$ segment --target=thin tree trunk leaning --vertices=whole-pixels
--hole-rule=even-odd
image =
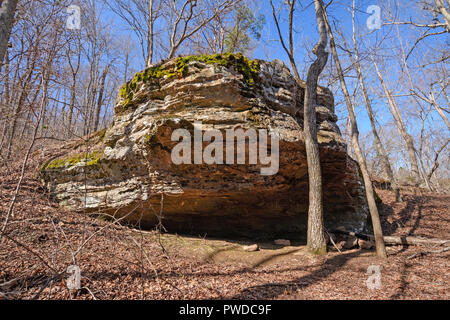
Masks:
[[[7,50],[12,27],[14,23],[14,17],[18,1],[19,0],[3,0],[1,4],[0,11],[0,70],[2,69],[4,57]]]
[[[434,163],[432,168],[427,176],[428,181],[431,181],[431,179],[434,173],[438,168],[439,167],[439,163],[438,161],[440,153],[446,148],[450,141],[450,139],[447,139],[445,144],[443,144],[437,152],[434,159]],[[436,190],[431,190],[434,191]]]
[[[68,136],[71,136],[72,132],[73,113],[74,113],[76,97],[76,76],[77,75],[73,74],[73,77],[71,89],[71,96],[69,110],[69,114],[67,126],[67,132]]]
[[[413,140],[411,136],[408,133],[405,126],[401,115],[395,100],[388,88],[374,59],[372,57],[372,60],[376,70],[376,72],[381,83],[390,107],[390,109],[394,119],[399,132],[405,142],[407,150],[412,173],[413,175],[414,183],[417,187],[420,181],[419,167]]]
[[[153,62],[154,38],[154,30],[153,32],[154,23],[153,14],[154,0],[149,0],[148,9],[149,17],[148,24],[147,45],[147,67],[151,66]]]
[[[448,119],[442,109],[437,102],[434,94],[433,87],[431,87],[429,96],[429,100],[441,117],[445,123],[449,131],[450,131],[450,123]]]
[[[450,243],[450,240],[441,239],[437,239],[431,238],[431,239],[409,236],[383,236],[383,241],[384,239],[385,244],[392,245],[442,245]],[[341,230],[330,230],[329,233],[343,234],[352,236],[366,240],[375,240],[374,236],[358,233]]]
[[[10,79],[9,74],[10,70],[9,65],[9,57],[7,51],[6,53],[5,73],[4,88],[4,95],[5,105],[1,107],[0,111],[2,115],[8,114],[10,107]],[[0,144],[0,154],[2,152],[7,133],[8,126],[8,122],[4,121]]]
[[[42,97],[39,114],[36,123],[31,141],[22,164],[21,174],[18,182],[12,199],[7,212],[0,231],[0,241],[8,225],[9,219],[13,212],[17,198],[21,188],[25,173],[26,166],[32,150],[35,144],[40,125],[46,108],[48,88],[49,84],[49,80],[43,78],[47,76],[45,70],[42,76],[43,80],[43,89]]]
[[[102,74],[101,79],[98,97],[96,110],[94,122],[94,126],[93,131],[95,132],[98,130],[100,117],[101,108],[103,103],[103,97],[105,84],[107,75],[109,71],[110,65],[107,65],[104,70]]]
[[[307,243],[308,250],[312,253],[317,254],[326,254],[326,241],[323,221],[322,180],[319,151],[317,138],[316,117],[317,93],[317,85],[319,76],[326,64],[328,59],[328,54],[325,50],[327,43],[327,37],[325,24],[322,12],[323,5],[322,0],[314,0],[320,38],[313,51],[317,58],[308,71],[304,102],[304,135],[308,166],[309,186],[309,199],[308,220]],[[282,47],[289,57],[296,81],[300,84],[301,81],[294,57],[293,28],[293,23],[294,11],[296,0],[286,3],[289,7],[289,44],[287,46],[284,40],[274,6],[272,0],[269,1],[272,8],[273,17]]]
[[[307,241],[307,247],[310,252],[316,254],[326,254],[326,241],[324,232],[323,213],[323,209],[322,176],[321,172],[319,150],[317,138],[316,116],[317,92],[318,79],[326,64],[328,59],[328,52],[324,51],[327,45],[327,35],[323,12],[323,5],[322,0],[314,0],[316,16],[320,38],[313,51],[317,58],[310,67],[307,74],[306,86],[304,102],[304,130],[305,145],[307,157],[309,184],[309,201],[308,218]]]
[[[9,160],[11,156],[14,142],[14,139],[18,125],[20,116],[27,96],[30,90],[29,85],[31,79],[35,64],[35,59],[32,66],[28,72],[26,77],[18,100],[13,112],[13,118],[12,123],[10,128],[8,146],[6,155],[6,159]]]
[[[390,182],[396,198],[396,202],[400,202],[402,201],[399,188],[396,180],[394,177],[393,171],[388,157],[377,131],[372,107],[365,84],[362,72],[356,38],[355,21],[355,0],[353,0],[352,14],[353,36],[352,38],[353,42],[353,48],[355,57],[353,57],[350,51],[348,51],[350,58],[352,62],[355,66],[361,87],[367,111],[371,125],[372,133],[374,138],[374,142],[375,148],[377,155],[381,162],[383,167],[384,174]]]
[[[301,80],[295,60],[294,56],[294,52],[293,35],[292,36],[293,28],[293,14],[295,6],[296,0],[292,0],[289,4],[289,49],[286,45],[282,35],[281,30],[276,13],[276,10],[273,4],[272,0],[269,1],[272,8],[273,17],[276,25],[281,44],[283,48],[287,54],[293,70],[294,75],[298,83]]]
[[[356,118],[351,101],[338,55],[334,38],[326,11],[324,9],[323,14],[330,39],[330,46],[335,62],[338,75],[345,99],[351,124],[352,143],[358,163],[360,167],[363,176],[367,200],[368,202],[373,227],[376,246],[377,255],[382,258],[387,258],[387,257],[379,215],[375,200],[373,188],[372,184],[365,160],[359,142],[359,135]]]

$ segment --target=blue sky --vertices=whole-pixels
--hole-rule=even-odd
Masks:
[[[306,71],[313,58],[311,51],[312,44],[317,41],[318,34],[313,2],[309,0],[298,0],[294,21],[296,58],[301,75],[306,79]],[[264,14],[266,19],[262,39],[256,44],[256,48],[249,56],[266,60],[280,59],[290,67],[287,57],[278,40],[278,36],[272,16],[272,11],[268,0],[255,1],[255,10],[257,14]],[[382,9],[382,22],[386,21],[386,8],[390,1],[386,0],[356,0],[358,10],[356,15],[358,30],[366,34],[365,41],[371,43],[387,35],[393,39],[392,44],[396,41],[394,29],[388,26],[384,26],[380,29],[369,34],[370,30],[366,27],[366,22],[370,15],[366,11],[370,5],[379,5]],[[350,47],[352,29],[351,14],[350,10],[351,0],[334,0],[332,4],[327,10],[330,18],[345,35]],[[399,62],[394,60],[399,51],[393,50],[384,50],[385,57],[383,70],[387,81],[392,89],[397,89],[401,70]],[[392,124],[392,120],[385,98],[371,94],[373,104],[381,129]],[[425,55],[440,41],[449,41],[448,35],[427,38],[415,52],[409,60],[412,66]],[[103,16],[113,27],[114,32],[123,37],[133,39],[134,35],[130,32],[122,21],[109,12]],[[340,119],[339,124],[342,129],[345,124],[347,114],[339,84],[335,83],[331,88],[335,95],[335,99],[338,105],[336,111]],[[363,101],[358,98],[356,105],[356,110],[360,131],[362,135],[370,131],[370,124],[368,120]],[[420,19],[414,11],[410,9],[409,1],[400,1],[401,8],[398,13],[402,20],[414,19]],[[410,27],[400,26],[401,34],[406,47],[409,48],[418,35],[417,31],[411,32]],[[373,94],[378,90],[379,82],[374,76],[373,70],[367,69],[367,84],[370,90],[374,88]],[[287,37],[287,11],[282,11],[280,20],[282,32]],[[399,97],[398,102],[403,112],[407,112],[412,102],[407,98]],[[136,57],[134,67],[136,71],[142,68],[142,59],[136,43]],[[346,80],[350,93],[354,90],[356,81],[350,77]],[[341,51],[340,53],[344,67],[348,64],[348,57]],[[408,128],[412,131],[420,130],[416,126],[412,125]],[[329,55],[328,66],[333,64],[331,54]],[[432,113],[431,119],[435,119],[439,122],[439,117]],[[389,38],[384,47],[388,49],[391,43]],[[282,0],[274,0],[275,6],[279,6]]]

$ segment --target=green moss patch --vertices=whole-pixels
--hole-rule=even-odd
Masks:
[[[103,142],[106,136],[106,133],[107,129],[105,129],[107,128],[103,129],[95,133],[95,137],[98,137],[99,141],[102,142]]]
[[[237,71],[243,75],[245,83],[250,86],[254,85],[258,76],[259,68],[259,62],[256,60],[252,60],[239,53],[238,54],[226,53],[224,54],[202,55],[179,57],[176,60],[175,66],[168,69],[165,69],[163,65],[148,68],[143,71],[136,73],[133,79],[123,85],[120,89],[120,97],[124,100],[120,109],[123,110],[132,105],[132,101],[138,87],[138,84],[147,83],[153,83],[159,85],[159,80],[163,78],[169,79],[175,77],[185,77],[188,73],[189,63],[195,61],[213,65],[220,65],[227,68],[232,67]]]
[[[57,159],[52,161],[46,165],[42,168],[43,170],[50,169],[56,169],[64,167],[73,166],[81,162],[85,162],[87,166],[93,166],[97,165],[102,156],[102,152],[96,151],[89,153],[84,153],[78,154],[64,158]]]
[[[241,73],[244,77],[244,81],[249,85],[254,85],[259,72],[259,62],[256,60],[252,60],[246,57],[240,53],[236,54],[228,53],[223,54],[203,55],[195,56],[179,57],[177,60],[177,71],[181,73],[184,76],[186,76],[188,72],[189,63],[194,61],[201,62],[206,64],[219,65],[229,68],[230,67],[234,67],[237,72]]]

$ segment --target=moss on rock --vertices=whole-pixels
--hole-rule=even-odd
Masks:
[[[259,70],[259,64],[258,60],[251,60],[240,53],[236,54],[228,53],[223,54],[199,55],[180,57],[176,58],[176,65],[167,69],[162,65],[150,67],[140,72],[136,73],[134,77],[120,88],[120,96],[123,100],[121,111],[130,106],[139,83],[150,83],[159,84],[159,79],[169,79],[177,76],[179,77],[183,77],[187,76],[189,69],[189,64],[192,62],[201,62],[206,64],[223,66],[227,68],[234,67],[236,71],[243,75],[245,83],[250,86],[254,85],[258,76]]]
[[[104,141],[106,137],[106,133],[107,129],[105,129],[107,128],[103,129],[95,133],[95,137],[98,137],[99,141],[102,142]]]
[[[42,170],[52,169],[56,169],[69,166],[73,166],[81,162],[85,162],[86,166],[93,166],[97,165],[103,153],[98,151],[93,151],[95,152],[77,154],[64,158],[54,160],[47,164],[42,167]]]
[[[181,57],[177,59],[177,70],[184,76],[186,76],[188,72],[189,63],[195,61],[202,62],[206,64],[219,65],[229,68],[229,67],[233,67],[240,73],[244,76],[244,81],[249,85],[254,85],[259,72],[259,62],[256,60],[252,60],[246,57],[240,53],[236,54],[228,53],[223,54],[203,55]]]

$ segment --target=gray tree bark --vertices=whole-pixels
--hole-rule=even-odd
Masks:
[[[1,2],[0,13],[0,70],[2,69],[4,57],[7,49],[10,36],[14,21],[14,16],[18,2],[18,0],[4,0]]]
[[[328,52],[324,51],[327,45],[327,32],[324,17],[323,0],[315,0],[314,2],[317,22],[320,38],[313,51],[317,58],[310,67],[307,74],[306,86],[304,102],[304,135],[308,166],[309,188],[308,228],[307,231],[307,247],[310,252],[316,254],[326,254],[326,241],[324,232],[323,211],[322,177],[320,163],[319,148],[317,138],[316,113],[318,79],[326,64],[328,59]]]
[[[148,7],[149,17],[148,24],[147,45],[147,67],[151,66],[153,62],[154,50],[154,0],[149,0]]]
[[[94,125],[93,130],[95,132],[98,130],[100,118],[100,114],[103,102],[103,97],[106,79],[107,76],[109,71],[110,65],[107,65],[104,70],[101,77],[100,85],[97,103],[94,121]]]
[[[353,37],[352,36],[354,54],[354,58],[349,50],[349,55],[352,62],[355,66],[363,95],[367,111],[371,125],[372,133],[374,138],[374,142],[375,148],[377,155],[380,160],[383,167],[383,172],[385,176],[389,181],[394,192],[396,197],[396,202],[400,202],[402,201],[399,188],[396,180],[394,176],[392,168],[388,157],[384,147],[379,136],[376,128],[375,119],[372,107],[371,101],[370,101],[362,72],[357,44],[356,36],[355,23],[355,0],[353,0],[352,15]]]
[[[447,117],[437,102],[433,89],[433,88],[431,85],[429,96],[429,100],[441,117],[449,130],[450,132],[450,123]]]

